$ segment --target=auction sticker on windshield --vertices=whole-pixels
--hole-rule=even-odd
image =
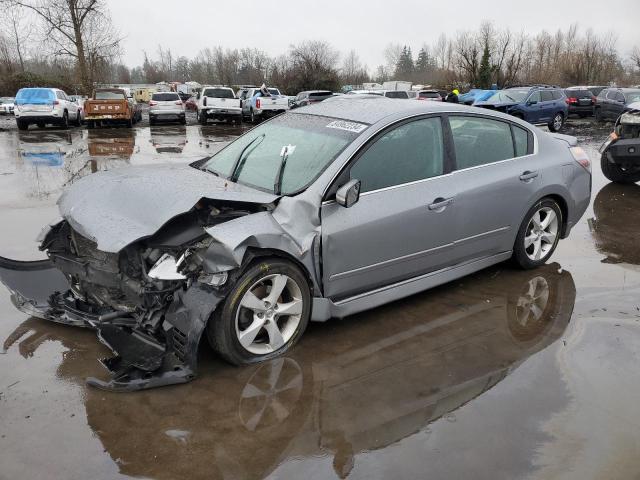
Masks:
[[[340,121],[334,121],[330,123],[325,127],[345,130],[357,133],[363,132],[362,131],[367,128],[367,125],[358,123],[339,120]]]

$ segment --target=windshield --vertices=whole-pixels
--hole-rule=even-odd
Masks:
[[[640,101],[640,90],[634,90],[632,91],[623,92],[627,103],[631,103]]]
[[[232,176],[232,170],[236,164],[235,174],[238,182],[266,191],[275,192],[274,186],[282,163],[286,161],[281,173],[281,194],[286,195],[296,193],[308,186],[367,126],[361,123],[349,122],[332,118],[291,113],[279,116],[270,121],[260,125],[227,146],[208,161],[202,168],[228,178]]]
[[[230,99],[235,98],[232,90],[225,88],[208,88],[203,91],[203,96],[215,98],[225,98]]]
[[[94,98],[97,100],[121,100],[125,98],[125,96],[123,92],[117,91],[97,91]]]
[[[529,89],[508,89],[506,90],[498,91],[486,100],[489,102],[498,103],[511,102],[517,102],[515,103],[523,102],[527,97],[529,93]]]

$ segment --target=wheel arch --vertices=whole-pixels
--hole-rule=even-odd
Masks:
[[[286,260],[298,267],[307,281],[312,298],[321,292],[318,292],[313,279],[313,275],[304,263],[289,253],[282,250],[271,248],[248,247],[245,253],[242,263],[242,271],[246,270],[254,261],[266,258],[276,258]]]
[[[559,236],[562,238],[566,238],[567,234],[568,218],[568,205],[567,201],[563,196],[558,193],[551,193],[543,196],[537,199],[532,205],[532,206],[546,199],[550,199],[555,201],[559,205],[562,215],[561,235]]]

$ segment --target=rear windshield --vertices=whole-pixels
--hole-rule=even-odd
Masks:
[[[292,114],[284,114],[256,127],[230,144],[214,156],[204,165],[204,169],[229,178],[235,169],[238,183],[245,184],[263,190],[273,192],[280,168],[286,156],[286,163],[282,170],[281,193],[285,195],[296,193],[307,187],[368,125],[359,123],[312,115]]]
[[[403,91],[393,91],[391,92],[386,92],[385,95],[388,98],[405,99],[409,98],[407,92]]]
[[[19,90],[16,96],[16,104],[44,104],[53,102],[55,98],[55,94],[52,90],[43,88],[27,88]]]
[[[152,100],[157,101],[173,101],[180,100],[180,96],[176,93],[154,93],[152,96]]]
[[[277,89],[269,88],[268,90],[271,95],[280,95],[280,93]]]
[[[327,91],[325,92],[314,92],[309,94],[310,99],[311,98],[324,97],[332,96],[332,92]]]
[[[593,96],[591,91],[587,90],[565,90],[565,95],[570,98],[590,98]]]
[[[223,88],[208,88],[203,91],[203,96],[217,98],[235,98],[232,90]]]
[[[440,95],[436,92],[420,92],[419,94],[419,98],[438,98],[439,96]]]
[[[115,91],[96,91],[94,99],[99,100],[122,100],[126,98],[125,94],[123,92]]]

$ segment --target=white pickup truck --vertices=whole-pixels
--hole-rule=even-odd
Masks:
[[[282,95],[278,89],[270,87],[267,89],[271,96],[263,96],[258,87],[253,88],[247,88],[239,90],[239,96],[242,103],[242,111],[243,117],[248,118],[253,124],[262,119],[277,115],[284,112],[289,109],[289,100],[287,96]]]
[[[240,124],[242,120],[242,114],[241,101],[236,96],[231,88],[222,86],[205,86],[197,96],[197,117],[200,124],[205,125],[209,119],[224,120]]]

